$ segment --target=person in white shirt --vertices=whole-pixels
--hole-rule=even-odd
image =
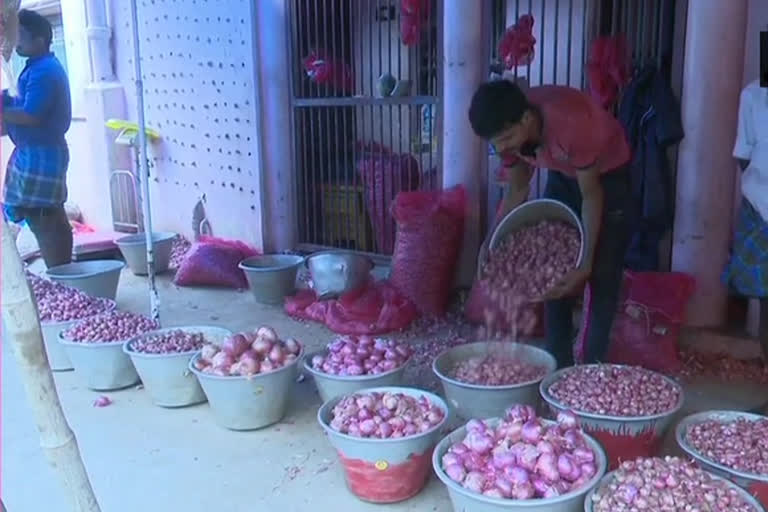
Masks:
[[[722,277],[734,292],[740,295],[760,300],[759,336],[765,358],[768,362],[768,88],[760,87],[760,80],[755,80],[742,91],[740,102],[738,128],[733,154],[743,171],[741,186],[743,198],[737,221],[731,257]]]

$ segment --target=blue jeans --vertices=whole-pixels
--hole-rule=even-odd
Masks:
[[[582,335],[586,338],[584,362],[588,364],[603,361],[608,349],[611,329],[618,303],[623,275],[623,262],[630,238],[630,211],[631,191],[628,171],[622,168],[605,174],[602,178],[604,193],[604,208],[599,238],[596,248],[592,274],[589,280],[590,300],[585,301],[582,321],[584,328]],[[558,361],[558,367],[572,366],[574,362],[573,349],[574,334],[573,313],[576,298],[564,298],[546,302],[546,324],[548,348]],[[550,170],[545,191],[545,197],[563,202],[580,215],[582,198],[577,180],[559,172]]]

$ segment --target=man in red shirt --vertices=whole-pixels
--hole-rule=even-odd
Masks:
[[[584,357],[586,364],[603,360],[608,347],[610,331],[618,300],[623,272],[623,262],[629,238],[631,193],[629,174],[625,168],[631,154],[624,130],[619,122],[586,94],[574,88],[559,86],[532,87],[525,95],[513,82],[503,80],[483,84],[475,93],[469,111],[469,119],[476,134],[490,141],[503,159],[508,189],[499,211],[498,220],[528,197],[530,180],[535,168],[548,169],[545,197],[563,202],[581,215],[585,233],[585,250],[581,265],[570,273],[546,297],[546,324],[549,347],[560,367],[573,365],[573,294],[579,292],[584,284],[589,284],[583,315],[582,335],[586,340]]]

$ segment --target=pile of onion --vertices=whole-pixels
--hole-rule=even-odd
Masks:
[[[131,343],[130,350],[137,353],[154,354],[171,354],[193,352],[201,349],[206,341],[204,335],[198,332],[189,332],[178,329],[143,337]]]
[[[227,338],[219,345],[208,343],[202,347],[200,358],[195,361],[195,367],[202,372],[220,376],[240,376],[251,377],[255,375],[268,373],[289,365],[296,361],[302,350],[301,344],[293,338],[280,339],[274,329],[266,326],[262,326],[254,331],[238,333]]]
[[[660,511],[757,512],[734,487],[702,470],[692,462],[675,457],[664,458],[639,458],[633,461],[625,461],[613,474],[613,479],[603,486],[597,489],[592,498],[594,512],[643,511],[653,512]]]
[[[598,471],[595,454],[588,443],[574,415],[568,412],[559,413],[557,422],[545,422],[538,418],[533,407],[520,405],[510,408],[494,429],[482,421],[474,419],[467,422],[465,439],[451,446],[442,459],[442,468],[448,477],[468,490],[495,498],[525,500],[537,498],[552,498],[583,488],[594,478]]]
[[[27,271],[27,277],[38,308],[40,320],[44,322],[60,322],[78,320],[105,313],[114,309],[114,303],[104,298],[94,298],[76,289],[41,278]]]
[[[145,316],[127,312],[109,312],[101,315],[90,317],[80,321],[62,333],[62,338],[68,341],[87,343],[101,343],[125,341],[158,328],[158,324],[153,320]]]
[[[374,375],[394,370],[404,365],[413,353],[410,347],[394,340],[378,339],[363,334],[362,336],[346,336],[338,338],[327,345],[328,355],[315,355],[311,362],[312,368],[318,371],[332,375],[347,376]]]
[[[547,367],[532,364],[523,360],[503,355],[490,355],[472,358],[459,362],[454,369],[452,376],[458,381],[476,385],[495,386],[515,385],[542,379],[547,373]]]
[[[624,417],[650,416],[669,412],[679,405],[681,397],[681,388],[659,374],[642,368],[607,364],[574,367],[563,373],[561,377],[550,386],[549,393],[564,406],[578,412]]]
[[[385,439],[397,439],[417,435],[433,429],[440,425],[445,419],[445,412],[423,395],[417,398],[401,393],[386,393],[373,392],[369,393],[359,393],[344,397],[332,410],[331,428],[341,433],[357,437]]]
[[[495,301],[524,302],[542,297],[570,271],[576,267],[581,247],[580,233],[575,227],[565,222],[546,220],[511,233],[499,247],[489,253],[488,260],[481,270],[482,284],[487,287],[490,297]]]
[[[691,425],[686,430],[685,438],[688,444],[703,457],[735,470],[746,473],[763,476],[768,475],[768,417],[755,420],[739,418],[733,421],[718,421],[710,420]]]

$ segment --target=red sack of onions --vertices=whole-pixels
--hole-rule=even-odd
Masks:
[[[179,286],[214,286],[241,289],[248,288],[248,283],[243,271],[239,269],[239,263],[246,258],[257,255],[258,251],[242,242],[234,240],[227,240],[206,236],[202,236],[187,253],[174,278],[174,283]]]
[[[429,18],[431,4],[431,0],[401,0],[401,12],[400,16],[401,34],[401,40],[405,46],[412,46],[419,43],[423,29]]]
[[[611,329],[610,344],[606,361],[612,363],[639,366],[667,374],[677,374],[682,368],[678,343],[681,328],[685,320],[685,311],[695,288],[695,280],[691,275],[680,273],[642,273],[627,271],[624,276],[622,299]],[[585,329],[582,328],[577,342],[576,355],[578,360],[583,360],[585,348]],[[591,299],[591,291],[588,286],[585,292],[585,305]]]
[[[524,66],[529,64],[533,61],[536,39],[532,34],[532,30],[534,23],[534,18],[530,15],[524,15],[519,18],[517,23],[507,29],[500,39],[498,46],[498,54],[502,61],[506,69],[512,69],[518,66]]]
[[[390,280],[395,287],[423,313],[431,315],[442,315],[446,310],[450,297],[463,236],[466,207],[466,192],[461,185],[446,190],[403,192],[397,195],[392,207],[392,214],[398,224]]]

